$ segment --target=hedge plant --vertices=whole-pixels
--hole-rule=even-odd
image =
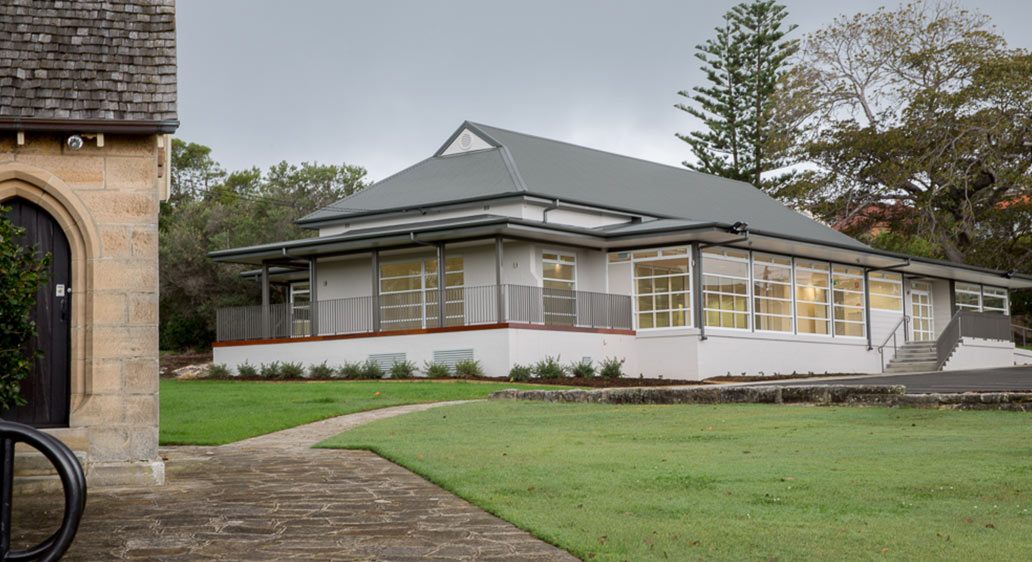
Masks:
[[[31,373],[35,357],[28,350],[31,340],[36,336],[36,326],[31,317],[36,305],[36,295],[40,286],[46,282],[50,260],[50,255],[39,255],[37,248],[26,248],[16,240],[24,234],[24,229],[14,225],[7,217],[8,209],[0,206],[0,414],[24,403],[20,382]]]

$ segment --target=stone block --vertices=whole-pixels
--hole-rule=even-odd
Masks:
[[[124,389],[125,394],[150,394],[158,392],[159,382],[159,364],[156,355],[152,358],[144,358],[128,360],[123,363]]]
[[[139,293],[129,295],[129,314],[128,316],[130,324],[157,325],[158,319],[158,297],[156,293]]]
[[[119,394],[123,389],[122,360],[114,359],[116,360],[95,361],[92,368],[90,392],[97,394]]]
[[[128,317],[127,313],[128,309],[126,296],[121,293],[98,293],[93,293],[94,309],[94,321],[95,325],[121,325],[125,323]]]
[[[122,402],[123,398],[117,394],[102,395],[98,394],[91,394],[80,407],[72,413],[72,421],[74,425],[89,427],[91,444],[92,448],[93,435],[95,431],[104,427],[110,427],[116,424],[121,424],[124,414]]]
[[[104,187],[105,180],[104,167],[104,159],[99,156],[93,156],[78,154],[69,155],[42,153],[30,153],[26,154],[18,154],[14,160],[46,170],[59,178],[73,189],[100,189]]]
[[[156,227],[143,229],[141,228],[134,229],[131,236],[132,244],[132,254],[138,257],[157,258],[158,254],[158,235]]]
[[[158,286],[157,273],[157,263],[153,260],[131,259],[122,260],[110,259],[93,261],[94,279],[94,289],[100,291],[155,292]]]
[[[101,359],[130,358],[137,357],[145,358],[158,356],[158,331],[156,326],[99,327],[95,328],[93,334],[95,359]]]
[[[120,258],[129,257],[132,253],[129,231],[123,227],[115,227],[111,228],[101,228],[102,256],[106,258]]]
[[[129,431],[123,426],[105,424],[105,425],[90,428],[90,448],[88,452],[90,459],[95,462],[128,460],[132,458],[128,453],[130,449],[130,442]]]
[[[157,397],[153,395],[132,395],[124,397],[125,412],[124,417],[124,422],[136,426],[156,426],[158,421],[158,408]]]
[[[116,156],[156,156],[157,152],[157,139],[153,136],[125,135],[109,135],[105,135],[105,154]]]
[[[157,171],[157,163],[155,158],[147,157],[120,157],[110,156],[105,159],[105,184],[107,189],[126,190],[154,190],[156,185]]]
[[[98,224],[114,225],[123,224],[156,224],[158,207],[157,198],[157,189],[152,192],[125,192],[109,190],[87,191],[79,192],[79,196],[89,209],[94,221]]]
[[[155,420],[132,427],[129,431],[130,442],[128,451],[130,460],[144,460],[156,458],[158,454],[159,435],[156,418]]]

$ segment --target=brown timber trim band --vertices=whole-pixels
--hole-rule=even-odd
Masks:
[[[0,117],[0,130],[23,131],[36,131],[65,132],[147,134],[174,133],[180,125],[179,120],[141,121],[90,119],[56,119],[5,117]]]
[[[622,335],[628,335],[632,336],[636,334],[634,330],[529,324],[521,323],[496,323],[479,325],[418,329],[399,330],[333,335],[267,339],[214,342],[212,347],[225,347],[327,341],[379,337],[472,331],[483,330],[512,329],[537,330]]]

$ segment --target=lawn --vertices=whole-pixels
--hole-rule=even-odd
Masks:
[[[219,445],[335,416],[402,404],[483,398],[497,390],[516,387],[541,388],[545,387],[504,383],[489,383],[454,381],[366,381],[288,382],[176,380],[162,380],[160,388],[160,442],[164,445]]]
[[[491,402],[449,407],[376,422],[336,436],[322,446],[371,449],[542,538],[588,560],[1028,560],[1032,538],[1032,416],[1021,413],[755,405],[649,406]]]

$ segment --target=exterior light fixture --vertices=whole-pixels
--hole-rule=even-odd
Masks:
[[[78,135],[73,135],[67,138],[66,144],[70,150],[76,151],[80,150],[84,146],[84,142],[82,137]]]

